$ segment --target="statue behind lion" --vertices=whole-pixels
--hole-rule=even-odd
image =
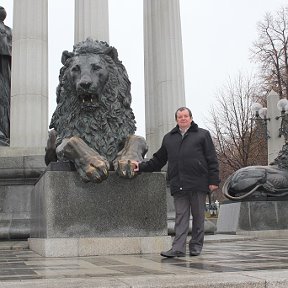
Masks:
[[[133,165],[131,161],[142,161],[148,149],[144,138],[134,135],[136,129],[134,116],[131,106],[131,85],[125,68],[120,60],[116,49],[101,41],[94,41],[89,38],[87,40],[74,45],[73,52],[64,51],[61,60],[63,66],[60,71],[59,82],[57,89],[57,106],[51,120],[49,136],[46,149],[45,161],[47,165],[52,161],[69,161],[73,162],[82,180],[86,182],[90,181],[100,183],[108,177],[110,170],[114,170],[122,177],[131,178],[135,176]]]
[[[278,155],[270,165],[266,166],[250,166],[241,168],[230,175],[225,182],[222,189],[225,197],[232,201],[253,200],[268,200],[277,198],[278,199],[287,199],[288,193],[288,142],[286,141]]]

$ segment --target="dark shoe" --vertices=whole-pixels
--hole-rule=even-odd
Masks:
[[[202,253],[200,252],[194,251],[190,251],[189,255],[192,256],[198,256]]]
[[[187,255],[183,252],[179,251],[174,251],[171,249],[165,252],[166,251],[162,251],[160,254],[161,256],[170,258],[177,257],[184,257]]]

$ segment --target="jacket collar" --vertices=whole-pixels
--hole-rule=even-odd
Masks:
[[[193,121],[190,126],[188,130],[186,131],[189,132],[197,132],[198,130],[198,125]],[[180,130],[178,124],[169,132],[172,134],[176,133],[180,133]]]

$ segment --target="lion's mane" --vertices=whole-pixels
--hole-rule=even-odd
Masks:
[[[135,133],[136,128],[134,115],[130,106],[131,102],[131,85],[126,70],[121,61],[119,61],[117,50],[106,43],[101,41],[94,41],[88,38],[87,40],[74,45],[73,52],[64,51],[63,56],[66,52],[67,59],[62,60],[63,66],[60,71],[59,80],[59,84],[57,88],[57,106],[51,120],[49,128],[54,128],[57,133],[57,146],[61,143],[64,138],[69,138],[73,136],[77,136],[84,140],[90,147],[97,151],[100,155],[105,156],[108,161],[113,161],[118,153],[123,147],[125,140],[127,136]],[[81,110],[74,83],[70,76],[69,71],[74,62],[74,58],[80,55],[100,55],[101,61],[105,61],[106,66],[108,70],[109,77],[98,98],[99,107],[94,112]]]

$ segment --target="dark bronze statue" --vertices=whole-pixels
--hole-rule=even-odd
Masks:
[[[12,31],[9,27],[4,24],[5,19],[7,14],[4,8],[0,6],[0,146],[9,146],[10,130],[10,100],[11,78],[11,64],[12,42]]]
[[[86,182],[90,181],[99,183],[107,178],[110,170],[114,170],[122,177],[131,178],[135,176],[132,160],[141,161],[148,150],[145,138],[134,135],[136,128],[134,115],[130,106],[131,102],[130,83],[126,70],[122,63],[118,58],[117,50],[106,43],[101,41],[94,41],[90,38],[75,45],[72,53],[64,50],[61,61],[64,66],[60,69],[59,82],[57,89],[57,107],[51,119],[49,137],[46,149],[45,161],[47,165],[52,161],[60,161],[69,160],[73,162],[82,180]]]
[[[242,168],[233,173],[225,182],[222,190],[226,198],[237,201],[244,200],[266,200],[288,196],[288,143],[286,142],[276,159],[268,166],[250,166]]]

